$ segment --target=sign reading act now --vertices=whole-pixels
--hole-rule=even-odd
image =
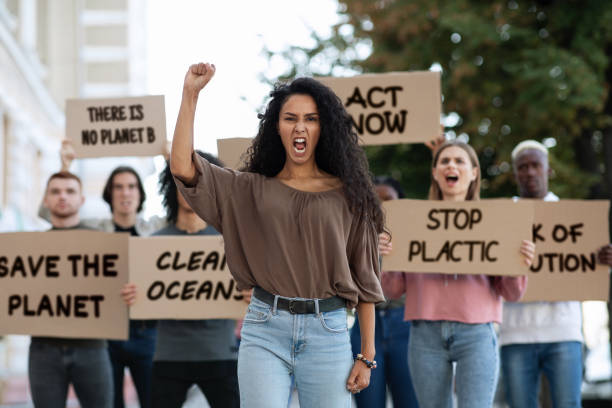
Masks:
[[[440,76],[439,72],[418,71],[378,74],[369,74],[350,77],[320,77],[316,79],[331,88],[341,100],[350,116],[355,130],[360,138],[360,142],[365,145],[376,145],[414,143],[429,141],[439,136],[440,132],[441,99]]]

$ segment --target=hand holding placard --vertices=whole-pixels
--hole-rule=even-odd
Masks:
[[[137,297],[137,287],[135,284],[131,283],[126,283],[121,290],[120,294],[124,302],[129,306],[133,305],[136,301]]]
[[[598,262],[604,265],[611,266],[612,266],[612,244],[607,244],[599,249],[597,254],[598,258]]]
[[[524,202],[516,203],[511,200],[487,200],[458,202],[413,200],[403,199],[388,201],[383,204],[387,214],[387,226],[392,231],[394,251],[383,257],[383,268],[387,270],[423,273],[443,273],[505,275],[513,276],[527,274],[523,257],[529,258],[533,256],[533,246],[522,242],[530,238],[533,215],[533,204]],[[508,219],[512,219],[512,228],[505,228]]]
[[[75,151],[71,141],[67,139],[63,139],[61,143],[60,154],[61,167],[61,171],[69,171],[70,167],[72,163],[76,157]]]
[[[380,256],[381,255],[387,255],[391,253],[393,247],[390,235],[388,233],[382,232],[384,233],[379,234],[379,242],[378,247]]]
[[[535,255],[536,246],[535,245],[532,241],[527,240],[523,240],[520,250],[520,253],[523,255],[526,266],[531,266],[533,262],[533,259]]]

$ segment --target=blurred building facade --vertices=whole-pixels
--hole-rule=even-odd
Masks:
[[[146,94],[146,0],[0,0],[0,232],[47,229],[48,224],[37,217],[47,177],[60,168],[59,149],[61,141],[65,136],[65,99],[73,98],[137,96]],[[110,217],[110,212],[101,198],[103,185],[110,171],[119,164],[133,165],[143,177],[154,171],[153,159],[148,158],[112,158],[77,160],[71,169],[83,179],[86,203],[82,211],[82,217]],[[7,336],[0,339],[0,402],[21,402],[7,400],[6,385],[10,380],[26,374],[28,337]]]

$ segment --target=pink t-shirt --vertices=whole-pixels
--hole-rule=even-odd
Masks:
[[[508,301],[518,301],[526,290],[527,277],[505,277],[481,275],[462,275],[428,274],[393,272],[383,272],[382,285],[385,294],[390,298],[396,298],[406,293],[404,320],[456,321],[469,324],[493,322],[502,323],[502,297]]]

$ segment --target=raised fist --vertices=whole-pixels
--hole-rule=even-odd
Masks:
[[[198,63],[190,66],[185,76],[184,85],[184,91],[192,93],[197,94],[201,91],[214,75],[216,69],[214,64],[206,63]]]

